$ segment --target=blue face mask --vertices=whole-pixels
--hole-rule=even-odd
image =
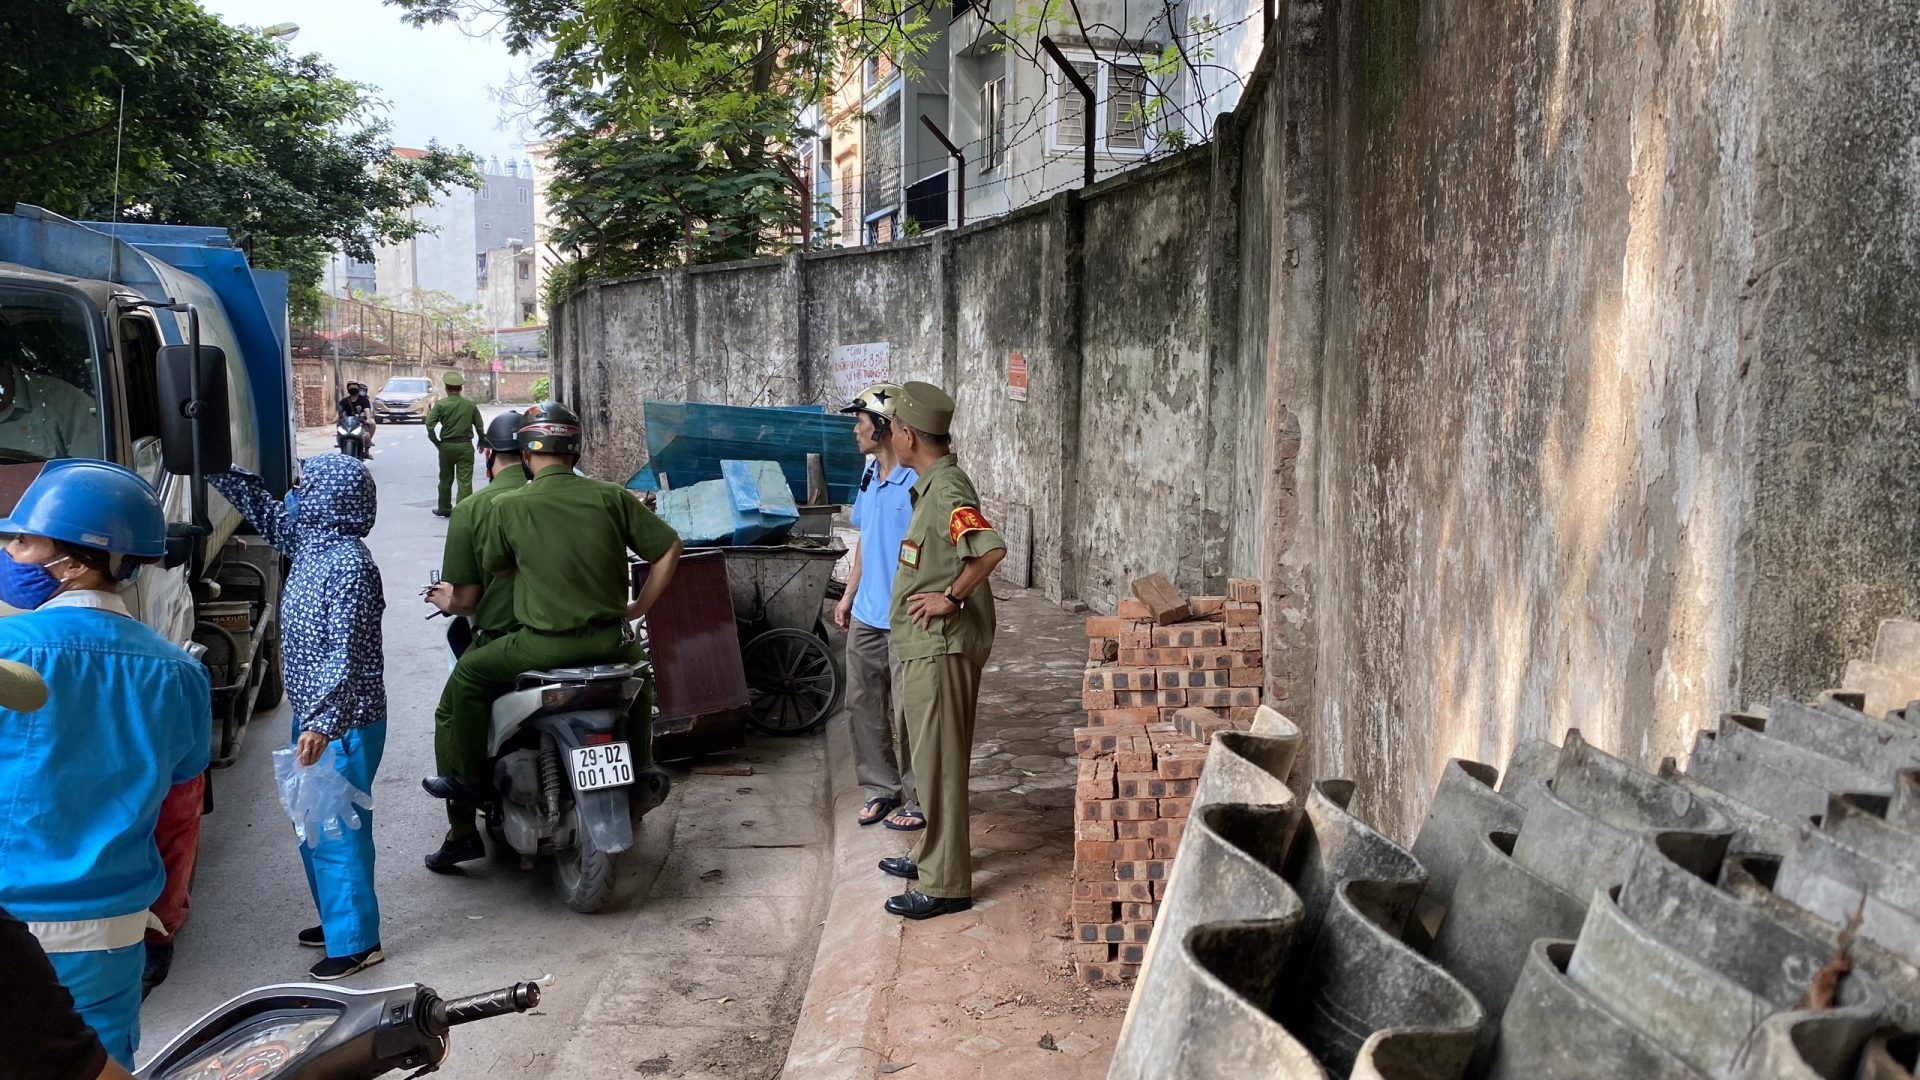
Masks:
[[[297,488],[290,488],[283,500],[284,510],[289,520],[298,520],[299,492]]]
[[[60,589],[60,581],[42,565],[18,562],[8,553],[0,552],[0,601],[20,610],[33,610],[39,608]]]

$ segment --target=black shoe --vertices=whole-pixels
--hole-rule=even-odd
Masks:
[[[452,511],[435,508],[432,512],[434,516],[442,518],[449,518]]]
[[[160,943],[150,942],[146,944],[145,960],[142,978],[142,1001],[157,987],[165,981],[169,974],[174,955],[174,942],[169,941]]]
[[[435,776],[422,779],[422,787],[427,793],[436,798],[475,807],[483,806],[492,800],[494,793],[489,787],[465,783],[452,776]]]
[[[298,943],[303,946],[312,947],[325,947],[324,929],[320,925],[300,930],[297,936]]]
[[[483,840],[477,831],[459,837],[445,840],[439,849],[425,858],[425,865],[431,871],[443,874],[460,873],[457,864],[484,858],[486,854]]]
[[[367,950],[345,956],[323,958],[310,969],[310,976],[321,981],[337,981],[384,961],[385,957],[380,944],[376,944]]]
[[[888,913],[915,920],[931,918],[941,915],[969,910],[971,906],[971,898],[940,898],[917,892],[909,892],[888,898],[884,905]]]
[[[879,861],[878,866],[882,871],[890,875],[906,879],[915,879],[919,877],[917,865],[909,858],[904,856],[885,858]]]

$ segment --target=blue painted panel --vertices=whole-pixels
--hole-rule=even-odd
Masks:
[[[722,478],[722,460],[776,461],[796,502],[804,501],[807,494],[806,457],[809,452],[822,454],[831,501],[844,504],[852,502],[865,461],[853,438],[854,419],[848,415],[827,413],[819,406],[790,408],[729,406],[700,403],[648,401],[643,405],[651,471],[655,477],[664,472],[675,489],[695,482]]]

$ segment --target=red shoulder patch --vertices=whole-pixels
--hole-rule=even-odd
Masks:
[[[955,509],[950,517],[949,530],[949,538],[951,543],[957,544],[960,538],[973,531],[990,531],[992,527],[976,507],[962,506]]]

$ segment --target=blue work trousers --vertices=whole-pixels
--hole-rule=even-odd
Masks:
[[[130,1072],[134,1066],[134,1055],[139,1042],[139,1015],[141,1003],[141,982],[145,964],[145,944],[139,943],[119,949],[51,954],[47,955],[59,980],[74,998],[75,1008],[86,1024],[91,1027],[111,1057]]]
[[[317,847],[300,844],[300,853],[325,936],[327,956],[338,957],[364,952],[380,942],[379,913],[374,884],[373,810],[360,807],[361,828],[345,830],[339,839],[321,839]],[[383,755],[388,723],[384,719],[349,731],[333,742],[337,769],[358,789],[372,793],[374,778]]]

